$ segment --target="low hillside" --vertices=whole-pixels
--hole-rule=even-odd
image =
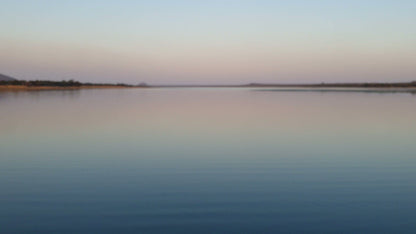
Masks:
[[[16,80],[16,79],[9,76],[5,76],[7,75],[0,74],[0,81],[11,81]]]

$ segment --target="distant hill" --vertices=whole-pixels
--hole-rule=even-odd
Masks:
[[[0,81],[9,81],[18,80],[14,78],[12,78],[12,77],[1,74],[0,75]]]

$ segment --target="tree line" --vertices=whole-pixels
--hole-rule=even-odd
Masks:
[[[71,79],[71,80],[54,81],[44,80],[37,80],[29,81],[23,80],[1,81],[0,80],[0,85],[18,85],[30,87],[70,87],[91,86],[117,86],[128,87],[132,86],[127,84],[121,83],[114,84],[102,83],[83,83]]]

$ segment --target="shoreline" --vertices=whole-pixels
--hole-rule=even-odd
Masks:
[[[190,89],[207,88],[232,88],[251,89],[257,91],[269,91],[292,92],[386,92],[416,93],[416,86],[410,86],[406,87],[400,86],[387,86],[389,87],[371,86],[367,87],[361,86],[340,85],[336,86],[304,85],[176,85],[168,86],[150,86],[147,88],[157,88],[161,89],[178,88]]]
[[[306,87],[294,86],[292,87],[257,87],[256,89],[257,91],[282,92],[365,92],[370,93],[368,92],[379,93],[416,93],[416,87],[359,87]]]
[[[383,87],[372,86],[368,87],[343,85],[336,86],[304,85],[173,85],[137,86],[109,85],[91,85],[69,86],[65,87],[59,86],[37,86],[15,85],[0,85],[0,91],[30,91],[67,90],[96,89],[124,89],[135,88],[158,89],[181,88],[191,89],[206,88],[231,88],[252,89],[258,91],[297,92],[399,92],[416,93],[416,86],[404,87],[397,86]]]
[[[0,85],[0,91],[27,91],[56,90],[70,90],[91,89],[115,89],[136,88],[140,88],[142,87],[132,86],[127,86],[107,85],[92,85],[82,86],[84,85],[78,86],[70,86],[66,87],[56,86],[35,86],[15,85]]]

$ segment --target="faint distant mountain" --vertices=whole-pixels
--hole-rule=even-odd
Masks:
[[[14,78],[12,78],[12,77],[1,74],[0,75],[0,81],[9,81],[18,80]]]

